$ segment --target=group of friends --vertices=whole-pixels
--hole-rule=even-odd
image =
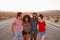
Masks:
[[[26,14],[28,15],[24,15],[24,17],[22,12],[18,12],[17,15],[16,19],[13,21],[12,26],[12,32],[13,40],[38,40],[36,39],[41,40],[45,40],[46,36],[46,29],[47,31],[46,23],[43,18],[43,15],[41,14],[37,15],[37,13],[35,12],[32,13],[32,17],[29,16],[31,15]],[[23,16],[23,18],[21,17]]]

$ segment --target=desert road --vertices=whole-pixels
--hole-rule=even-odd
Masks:
[[[13,40],[13,38],[11,34],[11,29],[12,21],[15,19],[8,19],[10,20],[5,21],[7,20],[0,22],[0,40]],[[47,35],[46,40],[60,40],[60,28],[59,28],[54,25],[47,22],[46,23],[48,28],[47,31]]]

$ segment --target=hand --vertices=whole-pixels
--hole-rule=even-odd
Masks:
[[[15,35],[15,33],[12,33],[13,38]]]

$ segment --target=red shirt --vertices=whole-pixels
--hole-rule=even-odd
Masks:
[[[46,27],[45,21],[41,22],[38,22],[39,30],[39,32],[44,32],[45,30],[45,25]]]

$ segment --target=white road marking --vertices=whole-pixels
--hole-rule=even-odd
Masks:
[[[47,24],[48,25],[54,28],[55,28],[55,29],[60,31],[60,28],[52,26],[53,25]]]
[[[0,25],[0,29],[7,26],[7,25],[11,24],[14,19],[10,19],[9,21]]]

